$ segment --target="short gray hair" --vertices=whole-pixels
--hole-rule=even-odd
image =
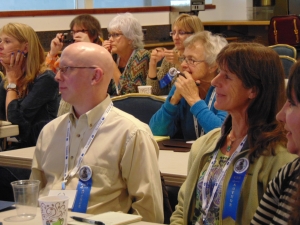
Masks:
[[[119,14],[115,17],[112,19],[108,25],[108,32],[110,32],[116,30],[120,30],[126,38],[127,38],[132,41],[132,48],[135,49],[139,48],[143,48],[144,46],[143,40],[144,36],[141,25],[140,24],[136,18],[130,13],[125,13],[123,14]]]
[[[208,64],[208,65],[212,66],[216,64],[216,60],[217,56],[222,49],[228,44],[227,40],[223,37],[219,35],[213,34],[211,32],[207,31],[202,31],[194,34],[187,38],[184,42],[184,47],[186,48],[195,45],[195,43],[200,42],[201,42],[204,48],[205,56],[205,60]]]

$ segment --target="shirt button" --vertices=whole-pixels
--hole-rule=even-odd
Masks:
[[[77,134],[77,137],[80,137],[80,134]]]
[[[72,159],[75,157],[71,156],[71,160]]]
[[[91,124],[88,126],[92,127],[92,124]]]

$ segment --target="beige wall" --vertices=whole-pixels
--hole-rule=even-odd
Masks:
[[[25,17],[13,17],[1,18],[0,23],[0,27],[10,22],[19,22],[24,23],[29,25],[36,31],[46,31],[65,30],[69,29],[69,24],[74,17],[74,14],[69,16],[47,16]],[[150,12],[146,13],[132,13],[140,22],[142,26],[161,25],[165,25],[169,24],[169,12]],[[99,20],[101,24],[102,28],[106,28],[109,22],[116,14],[92,14]]]

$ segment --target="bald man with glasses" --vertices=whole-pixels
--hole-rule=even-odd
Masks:
[[[59,190],[67,195],[72,191],[77,190],[72,211],[93,214],[97,214],[112,211],[120,211],[126,213],[140,214],[144,221],[163,223],[163,206],[161,182],[157,158],[159,149],[148,126],[130,115],[114,107],[107,91],[108,86],[112,77],[114,62],[109,52],[98,44],[79,42],[68,46],[62,53],[59,68],[55,78],[59,84],[59,88],[63,99],[72,105],[70,112],[59,117],[46,125],[40,134],[35,151],[32,167],[31,179],[41,180],[40,196],[48,195],[51,190]]]

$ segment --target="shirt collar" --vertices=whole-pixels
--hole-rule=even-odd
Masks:
[[[72,106],[71,108],[69,118],[73,126],[76,126],[77,120],[85,119],[86,120],[88,125],[90,128],[94,126],[99,120],[102,116],[109,105],[112,102],[110,97],[108,94],[107,97],[105,99],[92,109],[83,114],[77,119],[74,111]]]

